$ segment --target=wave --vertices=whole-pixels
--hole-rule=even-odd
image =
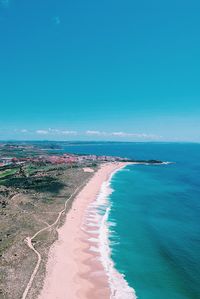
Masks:
[[[108,181],[104,182],[102,185],[100,192],[97,197],[95,201],[90,205],[89,210],[93,212],[89,214],[89,220],[94,220],[98,222],[99,227],[97,240],[97,247],[93,246],[92,245],[90,249],[94,251],[98,251],[100,255],[100,260],[104,268],[107,275],[111,293],[110,299],[137,299],[134,289],[128,285],[124,275],[118,272],[111,257],[111,252],[109,236],[110,234],[110,225],[111,229],[116,224],[112,222],[108,222],[108,219],[111,207],[111,204],[109,200],[109,196],[113,191],[110,186],[111,179],[116,171],[114,171],[111,175]],[[96,240],[91,240],[96,242]],[[92,224],[90,221],[90,225]]]

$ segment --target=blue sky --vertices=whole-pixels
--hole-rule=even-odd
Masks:
[[[166,141],[200,141],[200,20],[199,16],[200,1],[173,0],[163,1],[105,0],[107,1],[81,0],[0,0],[0,139],[12,139],[93,140]]]

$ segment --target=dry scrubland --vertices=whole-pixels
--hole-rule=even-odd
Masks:
[[[37,257],[28,247],[24,241],[27,236],[32,236],[36,232],[47,225],[55,221],[58,214],[63,208],[65,201],[78,187],[86,182],[93,174],[89,172],[84,172],[82,167],[71,167],[64,165],[36,165],[31,163],[25,166],[13,168],[0,171],[0,267],[0,298],[5,299],[20,299],[32,272],[37,261]],[[31,299],[35,298],[42,283],[45,271],[45,264],[50,246],[57,238],[56,227],[54,227],[36,237],[33,242],[35,247],[42,255],[42,262],[27,298]],[[69,209],[73,198],[68,202],[67,209]],[[65,216],[63,215],[58,224],[59,226],[63,220]]]

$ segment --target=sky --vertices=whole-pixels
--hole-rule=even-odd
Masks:
[[[44,140],[109,140],[132,141],[200,141],[200,1],[168,0],[169,1],[150,0],[104,0],[98,1],[88,0],[0,0],[0,139]]]

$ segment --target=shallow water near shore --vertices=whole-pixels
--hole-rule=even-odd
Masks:
[[[199,298],[200,264],[200,243],[199,239],[200,225],[199,219],[200,205],[200,144],[194,144],[117,144],[105,144],[99,145],[77,146],[76,150],[70,146],[70,150],[75,152],[119,155],[139,159],[159,159],[176,162],[176,164],[154,166],[138,165],[128,166],[114,175],[111,182],[112,193],[108,197],[110,204],[110,208],[108,222],[113,224],[109,226],[110,234],[110,246],[112,251],[111,255],[117,270],[123,274],[130,287],[134,288],[138,297],[144,299],[184,299],[188,298],[193,299]]]
[[[111,249],[109,237],[110,235],[110,228],[112,227],[112,223],[107,221],[108,219],[111,207],[111,203],[109,199],[110,193],[111,195],[113,191],[110,187],[111,180],[115,172],[115,171],[111,175],[109,179],[102,184],[100,191],[95,201],[91,205],[90,203],[89,209],[93,208],[93,214],[92,219],[96,218],[95,223],[98,223],[98,237],[95,241],[96,243],[96,247],[92,246],[92,250],[96,250],[99,252],[100,260],[103,266],[105,272],[107,276],[110,290],[110,299],[119,299],[123,298],[130,299],[136,299],[135,293],[134,289],[129,286],[123,274],[119,273],[115,267],[113,260],[111,258]]]

